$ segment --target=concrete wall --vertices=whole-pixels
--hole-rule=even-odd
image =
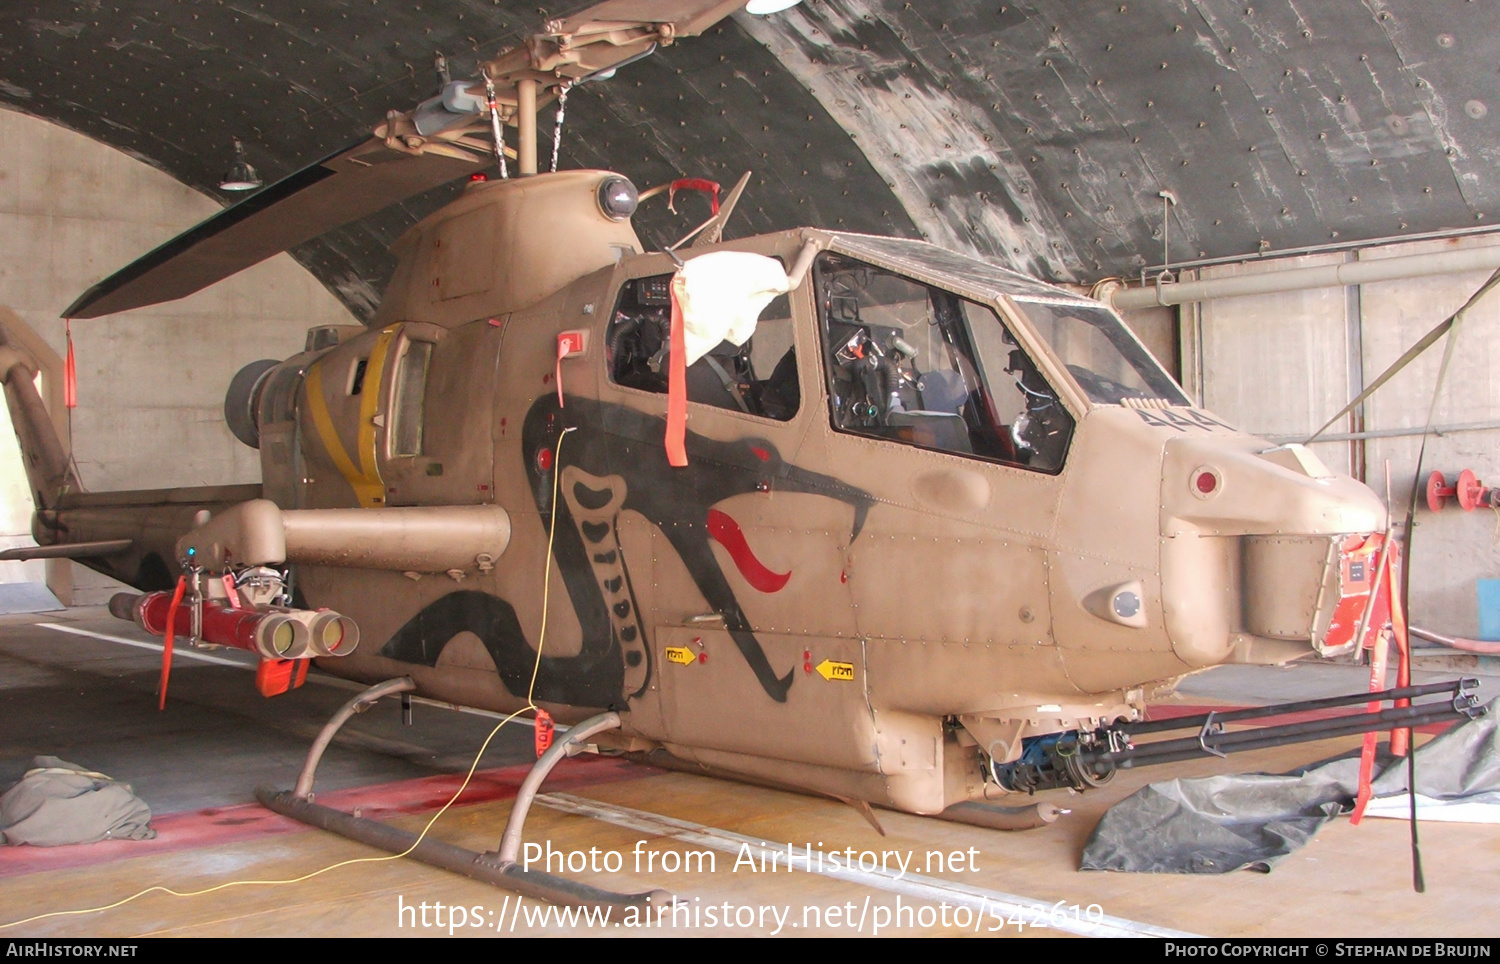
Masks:
[[[1200,342],[1203,404],[1212,411],[1223,413],[1248,430],[1272,436],[1309,435],[1354,396],[1347,359],[1358,347],[1349,327],[1349,296],[1344,288],[1326,288],[1206,302],[1198,306],[1204,339]],[[1330,443],[1313,446],[1321,458],[1332,467],[1359,476],[1360,470],[1349,443]],[[1345,255],[1332,254],[1278,260],[1271,270],[1284,270],[1340,263]],[[1201,272],[1204,279],[1264,272],[1267,264],[1221,266]],[[1330,431],[1348,432],[1352,426],[1344,425]]]
[[[234,372],[257,358],[283,358],[301,349],[308,326],[354,323],[344,307],[290,257],[283,254],[187,299],[73,325],[80,405],[73,413],[74,451],[85,487],[93,491],[259,481],[258,453],[233,439],[222,418],[223,393]],[[0,304],[10,308],[60,353],[66,350],[61,310],[90,285],[219,210],[219,203],[190,189],[147,164],[66,129],[20,113],[0,109]],[[6,412],[0,405],[0,545],[28,544],[30,501],[15,481],[21,466]],[[79,602],[99,599],[102,579],[75,566]],[[40,577],[16,564],[0,564],[0,582]]]
[[[1340,288],[1226,299],[1184,307],[1184,376],[1196,367],[1205,406],[1250,431],[1273,436],[1305,435],[1320,426],[1430,329],[1460,307],[1488,278],[1481,272]],[[1452,503],[1435,515],[1420,501],[1411,543],[1413,623],[1446,634],[1474,636],[1477,631],[1476,579],[1500,577],[1500,513],[1487,509],[1465,514]],[[1500,349],[1490,348],[1500,336],[1500,292],[1471,308],[1460,334],[1433,421],[1436,426],[1500,422]],[[1396,516],[1403,519],[1422,439],[1416,436],[1322,443],[1315,447],[1326,463],[1361,476],[1383,496],[1385,460],[1389,459]],[[1421,429],[1426,421],[1444,346],[1441,341],[1364,403],[1363,430]],[[1428,440],[1423,476],[1439,469],[1451,480],[1462,468],[1472,468],[1482,481],[1500,486],[1500,429],[1448,433]],[[1202,277],[1284,270],[1353,258],[1370,259],[1500,243],[1498,236],[1398,244],[1363,250],[1204,269]],[[1358,419],[1329,428],[1330,434],[1359,431]]]

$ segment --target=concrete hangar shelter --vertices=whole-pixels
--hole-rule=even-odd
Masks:
[[[1478,676],[1480,700],[1493,696],[1497,516],[1489,492],[1500,403],[1489,357],[1500,301],[1481,297],[1441,341],[1328,426],[1324,425],[1500,270],[1498,11],[1477,0],[992,2],[811,0],[767,14],[717,8],[675,38],[652,26],[708,4],[616,0],[582,32],[594,6],[501,0],[135,3],[7,2],[0,23],[0,372],[13,389],[24,372],[60,445],[61,503],[36,505],[40,464],[0,435],[0,720],[0,786],[19,783],[43,755],[126,784],[152,809],[152,839],[0,848],[0,937],[612,933],[541,909],[558,905],[403,859],[329,869],[315,880],[178,897],[137,892],[154,884],[192,892],[249,879],[290,880],[380,852],[265,811],[255,786],[288,786],[318,727],[392,660],[418,666],[415,699],[386,698],[338,733],[319,774],[317,803],[479,853],[493,850],[537,748],[530,711],[480,746],[521,701],[577,725],[567,707],[630,713],[600,686],[658,701],[662,736],[601,737],[558,767],[532,811],[524,839],[561,855],[545,869],[610,892],[675,892],[698,916],[650,925],[651,934],[879,933],[924,934],[1487,938],[1500,914],[1500,839],[1482,824],[1424,824],[1427,894],[1414,898],[1403,822],[1337,820],[1268,875],[1174,876],[1079,872],[1079,856],[1104,811],[1153,779],[1290,768],[1358,746],[1357,735],[1128,770],[1078,796],[1055,755],[1035,798],[996,775],[1046,733],[1110,724],[1117,708],[1158,719],[1364,691],[1371,671],[1351,654],[1290,661],[1330,628],[1339,575],[1293,586],[1281,545],[1319,529],[1243,528],[1224,568],[1176,590],[1161,559],[1176,496],[1134,502],[1124,465],[1079,412],[1103,405],[1080,380],[1056,461],[1011,418],[984,437],[979,337],[943,313],[1014,304],[1110,304],[1156,361],[1125,360],[1143,386],[1109,402],[1124,412],[1188,412],[1284,446],[1326,431],[1282,462],[1384,506],[1387,489],[1409,568],[1416,682]],[[777,415],[769,362],[747,347],[718,385],[748,419],[714,423],[686,377],[690,463],[732,465],[737,444],[780,475],[693,475],[693,498],[651,500],[650,457],[568,463],[546,412],[508,430],[501,403],[479,428],[494,489],[452,496],[476,449],[464,445],[475,385],[452,358],[540,357],[526,403],[540,405],[598,359],[601,398],[671,397],[668,349],[607,328],[553,358],[552,330],[606,323],[586,294],[550,310],[541,336],[521,331],[558,263],[558,289],[598,270],[564,200],[533,202],[524,238],[483,242],[521,267],[482,315],[513,349],[463,341],[454,317],[423,316],[430,343],[390,303],[404,236],[443,251],[444,206],[491,195],[541,197],[555,127],[557,169],[619,172],[632,182],[628,227],[644,253],[661,251],[709,216],[704,181],[733,213],[707,234],[768,240],[783,283],[824,285],[800,335],[801,403]],[[261,496],[279,504],[283,563],[337,569],[359,548],[370,582],[275,584],[299,647],[323,601],[384,597],[361,629],[359,682],[320,672],[268,699],[260,635],[216,649],[180,645],[164,711],[161,640],[104,608],[121,591],[172,591],[180,559],[145,552]],[[264,443],[263,383],[225,392],[247,363],[329,349],[354,353],[327,428],[278,496],[234,417],[235,399]],[[433,132],[463,130],[450,178],[412,177],[380,195],[313,195],[309,164],[338,155],[384,122],[380,163],[432,156]],[[167,243],[237,201],[283,205],[208,255],[245,269],[183,297],[129,294],[183,262]],[[881,705],[882,692],[934,692],[985,672],[879,660],[879,647],[917,647],[934,660],[992,647],[1021,715],[976,700]],[[894,358],[891,411],[840,409],[865,376],[823,374],[853,322],[877,348],[846,356]],[[882,336],[871,275],[927,291],[931,340],[908,352]],[[1202,598],[1224,596],[1223,653],[1131,642]],[[436,640],[437,602],[508,580],[507,567],[527,570],[510,602]],[[665,255],[622,287],[611,325],[668,318]],[[367,372],[394,403],[409,382],[430,419],[410,444],[359,396]],[[785,488],[800,533],[842,531],[835,556],[780,543],[756,500]],[[993,546],[1003,529],[1035,556],[1039,603],[963,574],[1024,566]],[[524,647],[550,613],[564,625],[557,661],[505,661],[503,622]],[[481,68],[495,73],[513,186],[496,185]],[[980,803],[1039,826],[1009,833],[951,819],[966,779]],[[1054,702],[1014,654],[1029,647],[1099,711]],[[364,508],[364,518],[404,518],[421,537],[409,553],[389,531],[320,521]],[[1010,377],[1033,402],[1076,366],[1062,357]],[[559,505],[578,526],[576,569],[546,537]],[[128,293],[124,310],[65,313],[99,284]],[[1184,466],[1206,499],[1236,480],[1210,461]],[[635,571],[583,548],[602,518]],[[69,536],[129,503],[134,530]],[[926,384],[945,364],[960,391],[945,415]],[[776,606],[812,572],[829,577],[804,608]],[[613,30],[617,62],[568,53]],[[193,544],[241,551],[250,521]],[[439,253],[411,268],[450,298]],[[1154,564],[1119,550],[1145,524]],[[507,485],[536,504],[495,521]],[[1281,503],[1252,481],[1242,517]],[[1008,364],[1048,352],[1023,331]],[[817,684],[861,700],[804,705]],[[673,691],[690,669],[726,688]],[[371,211],[347,224],[323,213],[343,202]],[[1009,272],[928,255],[919,240]],[[96,554],[34,551],[42,543],[87,543]],[[1422,453],[1415,527],[1402,524]],[[317,495],[320,473],[361,499]],[[843,763],[797,746],[849,744]],[[124,503],[107,493],[200,492]],[[983,472],[951,468],[991,444]],[[756,676],[708,677],[741,657]],[[636,194],[676,182],[671,203]],[[1279,626],[1301,604],[1312,628]],[[603,198],[586,215],[619,225]],[[604,414],[598,439],[626,431]],[[985,614],[1003,596],[1005,628]]]

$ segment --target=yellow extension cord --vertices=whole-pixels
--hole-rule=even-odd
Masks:
[[[484,753],[493,739],[504,726],[523,713],[539,709],[532,700],[546,635],[550,582],[550,573],[555,535],[559,481],[562,472],[561,455],[562,441],[575,427],[564,428],[559,440],[554,459],[555,469],[550,523],[544,574],[542,619],[533,673],[528,689],[527,705],[501,720],[487,736],[475,757],[460,787],[427,823],[411,846],[401,853],[345,860],[295,878],[276,880],[235,880],[199,890],[183,892],[159,885],[148,888],[116,902],[92,908],[52,912],[2,924],[0,930],[55,917],[86,915],[111,910],[153,893],[162,893],[181,898],[196,897],[239,886],[273,886],[297,884],[340,868],[357,864],[383,862],[401,859],[417,848],[440,817],[457,801],[469,784]]]

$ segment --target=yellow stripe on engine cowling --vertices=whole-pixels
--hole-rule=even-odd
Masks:
[[[392,326],[383,330],[372,349],[367,368],[367,379],[372,371],[375,375],[375,391],[365,391],[361,400],[358,436],[358,447],[365,479],[374,483],[377,488],[378,501],[383,503],[384,487],[379,472],[376,448],[377,440],[374,419],[377,413],[381,396],[382,377],[389,347],[400,326]]]
[[[377,435],[374,419],[378,411],[384,365],[390,344],[400,326],[393,326],[383,330],[374,345],[366,365],[365,386],[362,393],[357,434],[357,449],[362,466],[357,467],[343,446],[332,418],[322,388],[322,359],[311,366],[306,381],[310,413],[319,438],[336,467],[350,485],[362,507],[379,507],[384,505],[384,482],[380,475],[376,449]]]

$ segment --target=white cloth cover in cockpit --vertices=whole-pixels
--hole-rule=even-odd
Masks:
[[[692,259],[676,272],[673,281],[673,290],[683,315],[686,364],[692,365],[725,340],[740,347],[753,335],[759,315],[774,298],[789,291],[789,279],[781,263],[774,258],[746,252],[723,251],[704,254]]]

